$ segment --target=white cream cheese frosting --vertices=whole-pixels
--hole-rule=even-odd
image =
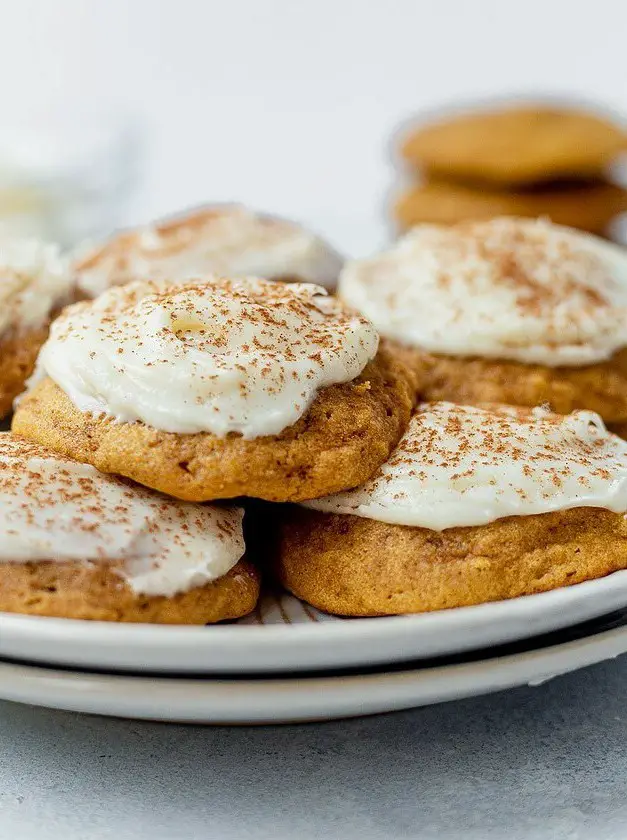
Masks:
[[[330,513],[350,514],[389,523],[419,527],[437,531],[453,527],[481,526],[507,516],[525,516],[582,507],[599,507],[619,513],[627,512],[627,442],[608,432],[598,414],[584,410],[563,417],[540,408],[530,410],[505,407],[475,408],[443,402],[421,404],[411,421],[409,428],[391,457],[368,482],[351,491],[305,503],[307,507]]]
[[[71,280],[70,272],[56,245],[29,238],[17,238],[4,231],[0,231],[0,335],[10,330],[23,330],[36,329],[42,325],[55,307],[66,302],[70,294]]]
[[[8,433],[1,433],[0,442],[0,563],[20,563],[44,561],[110,563],[134,591],[141,594],[170,596],[201,586],[226,574],[244,554],[242,526],[243,510],[234,506],[201,505],[175,500],[98,472],[95,468],[66,459]]]
[[[343,299],[370,318],[382,335],[418,349],[445,355],[487,357],[553,366],[580,366],[605,360],[627,344],[627,251],[588,234],[541,221],[505,217],[488,221],[447,226],[421,225],[413,229],[390,250],[372,258],[348,263],[340,276],[339,293]]]
[[[95,300],[70,306],[52,326],[50,337],[41,351],[35,379],[45,373],[55,381],[81,411],[107,415],[123,422],[140,421],[162,431],[180,433],[210,432],[221,437],[233,431],[249,438],[277,434],[297,421],[308,409],[319,389],[356,378],[378,351],[378,335],[370,323],[312,284],[284,284],[252,278],[229,280],[213,277],[172,287],[165,282],[138,282],[110,289]]]
[[[77,254],[74,265],[79,286],[87,295],[94,297],[112,285],[121,285],[133,280],[166,278],[172,281],[182,281],[208,273],[232,277],[253,275],[267,279],[289,279],[315,283],[330,288],[334,288],[343,261],[336,251],[319,237],[296,223],[256,213],[240,205],[228,205],[204,209],[177,219],[121,234],[99,247],[86,249]]]

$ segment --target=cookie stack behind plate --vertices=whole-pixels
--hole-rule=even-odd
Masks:
[[[537,104],[467,112],[408,129],[397,141],[401,157],[410,168],[415,182],[397,196],[392,210],[396,226],[402,231],[422,222],[448,224],[468,220],[480,220],[502,215],[550,218],[553,222],[606,236],[613,220],[627,209],[627,191],[608,180],[608,168],[627,147],[627,131],[609,118],[585,110]]]

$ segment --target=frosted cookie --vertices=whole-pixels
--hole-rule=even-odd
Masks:
[[[482,603],[536,593],[603,576],[627,566],[627,443],[607,432],[599,416],[585,411],[562,417],[540,409],[529,410],[501,407],[477,408],[435,403],[421,405],[394,454],[367,483],[353,490],[306,503],[306,507],[286,506],[276,511],[278,526],[276,572],[283,585],[298,597],[327,612],[343,615],[379,615],[421,612]]]
[[[573,227],[597,234],[606,233],[613,219],[627,210],[627,191],[615,185],[599,182],[570,184],[516,192],[491,190],[473,186],[441,181],[431,181],[411,187],[399,197],[392,211],[402,230],[422,223],[451,224],[464,221],[485,220],[504,215],[535,218],[543,216],[557,224]]]
[[[526,406],[545,404],[563,415],[579,408],[597,411],[607,423],[627,422],[627,254],[621,248],[591,236],[541,221],[501,218],[486,222],[443,227],[425,225],[416,228],[386,253],[349,264],[340,278],[340,296],[371,319],[380,333],[402,346],[418,377],[422,398],[471,404],[495,402]]]
[[[410,370],[385,347],[378,349],[379,337],[370,322],[311,284],[283,284],[257,279],[206,279],[182,285],[143,281],[111,289],[94,301],[70,306],[56,322],[40,355],[36,386],[22,400],[14,418],[14,430],[77,460],[89,462],[102,471],[118,473],[177,497],[197,501],[245,496],[281,501],[311,498],[358,484],[370,476],[386,458],[406,428],[414,398]]]
[[[627,148],[627,132],[609,120],[590,112],[542,105],[531,106],[525,105],[465,113],[410,130],[402,142],[401,155],[412,165],[421,167],[429,173],[447,178],[489,181],[502,185],[519,185],[563,178],[593,178],[599,176],[616,155]]]
[[[0,231],[0,418],[10,413],[13,401],[23,390],[25,382],[31,375],[39,349],[47,337],[49,325],[54,313],[70,299],[71,291],[70,275],[55,245],[40,242],[33,239],[12,238],[6,233]]]
[[[166,278],[171,281],[182,281],[209,273],[232,277],[251,275],[269,279],[310,282],[334,288],[343,260],[334,249],[317,236],[295,223],[256,213],[240,205],[225,205],[199,210],[137,230],[120,233],[104,244],[78,252],[73,264],[79,287],[86,296],[94,297],[113,285],[122,285],[134,280]]]
[[[181,624],[202,624],[240,617],[254,609],[259,591],[259,574],[245,559],[241,507],[197,505],[168,498],[50,452],[40,446],[7,433],[1,433],[0,446],[0,611],[95,620]]]

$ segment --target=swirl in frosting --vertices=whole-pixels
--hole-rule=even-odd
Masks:
[[[284,284],[253,278],[230,280],[213,277],[172,286],[165,281],[140,281],[108,290],[96,300],[70,306],[52,326],[51,334],[40,355],[36,376],[47,373],[83,412],[103,413],[123,422],[139,421],[166,432],[185,433],[209,432],[222,437],[233,431],[249,438],[277,434],[294,423],[307,411],[319,389],[355,379],[378,351],[378,334],[365,318],[349,310],[319,287],[308,284]]]

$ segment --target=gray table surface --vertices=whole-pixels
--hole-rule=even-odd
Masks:
[[[627,836],[627,656],[539,686],[385,716],[305,726],[218,728],[139,723],[44,710],[0,702],[0,837],[21,840],[179,840],[310,839],[445,838],[527,840],[625,840]]]

